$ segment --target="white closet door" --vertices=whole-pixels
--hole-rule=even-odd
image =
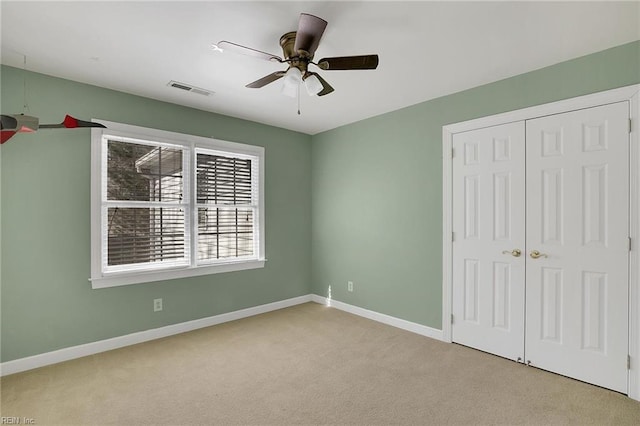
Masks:
[[[455,342],[515,360],[523,357],[524,339],[524,247],[525,223],[524,122],[519,122],[453,135],[453,229],[454,233],[453,250],[453,315],[452,338]],[[523,252],[517,257],[511,254],[515,249]]]
[[[608,105],[526,121],[527,200],[526,358],[532,365],[618,391],[627,393],[628,313],[629,159],[628,102]],[[542,256],[535,259],[530,254],[536,249]]]

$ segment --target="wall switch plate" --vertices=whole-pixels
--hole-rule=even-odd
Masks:
[[[154,312],[162,311],[163,309],[163,299],[161,298],[157,299],[154,299],[153,302],[153,306]]]
[[[352,281],[348,281],[347,286],[349,292],[353,292],[353,283]]]

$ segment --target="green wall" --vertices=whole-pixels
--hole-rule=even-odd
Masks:
[[[442,302],[442,126],[457,122],[623,86],[640,83],[640,42],[635,42],[594,54],[419,104],[319,134],[313,137],[312,152],[312,292],[326,297],[330,285],[333,299],[435,328],[441,330]],[[354,281],[354,292],[347,292],[347,281]]]
[[[1,361],[6,361],[67,347],[309,294],[310,272],[310,196],[311,136],[303,134],[34,73],[27,73],[29,113],[39,117],[41,123],[60,123],[66,113],[84,119],[94,118],[251,144],[265,146],[266,267],[259,269],[96,290],[90,288],[90,134],[88,129],[64,130],[41,130],[35,133],[16,135],[1,147],[1,328]],[[23,70],[2,66],[1,71],[1,113],[21,113],[23,104]],[[164,298],[164,310],[155,314],[151,308],[153,298]]]
[[[441,137],[442,125],[640,82],[640,42],[633,43],[427,102],[312,136],[34,73],[27,73],[29,113],[40,117],[42,123],[58,123],[66,113],[85,119],[95,118],[264,146],[266,150],[266,268],[92,291],[88,279],[90,272],[90,134],[88,129],[40,131],[16,136],[0,148],[0,296],[1,362],[307,294],[327,295],[329,285],[334,299],[435,328],[441,328],[441,185]],[[23,71],[6,66],[0,67],[2,113],[20,113],[23,105]],[[164,311],[152,313],[152,298],[164,298]],[[347,292],[348,281],[354,281],[354,293]]]

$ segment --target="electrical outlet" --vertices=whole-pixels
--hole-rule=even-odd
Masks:
[[[163,299],[161,298],[157,299],[154,299],[153,302],[153,308],[154,312],[162,311],[163,309]]]
[[[353,292],[353,283],[352,281],[348,281],[347,286],[349,292]]]

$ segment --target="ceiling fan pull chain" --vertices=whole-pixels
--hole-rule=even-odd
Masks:
[[[298,104],[298,109],[297,114],[300,115],[301,115],[300,108],[300,94],[301,84],[299,83],[297,92]]]

